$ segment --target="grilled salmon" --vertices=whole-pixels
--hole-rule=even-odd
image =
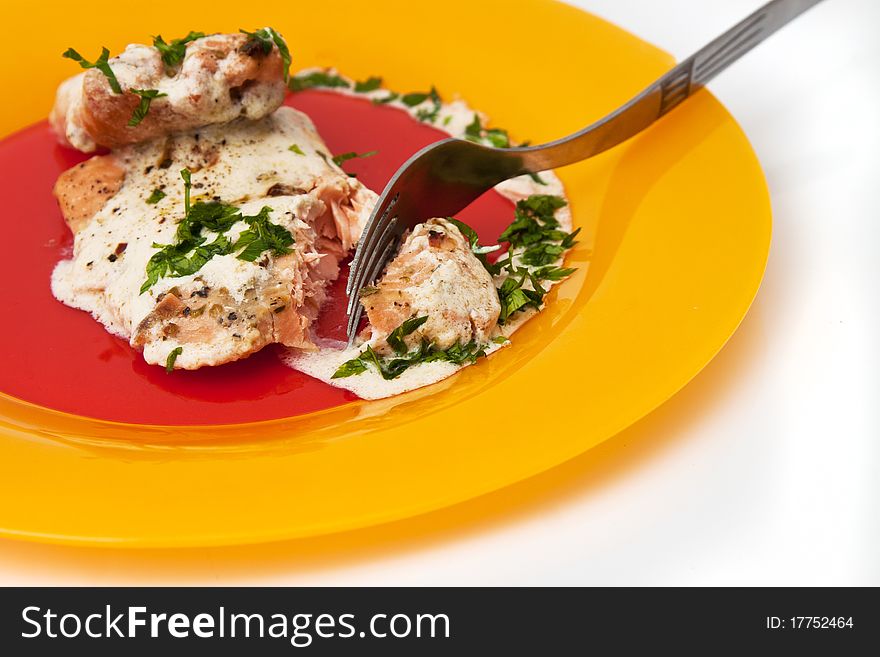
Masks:
[[[121,55],[109,59],[109,65],[119,84],[120,92],[114,91],[107,76],[95,67],[64,81],[59,87],[50,117],[51,123],[61,142],[84,152],[93,152],[99,146],[114,148],[208,125],[228,122],[237,118],[260,119],[277,109],[284,100],[286,66],[276,44],[268,51],[250,46],[249,36],[245,34],[218,34],[196,39],[186,44],[183,60],[169,68],[158,48],[137,44],[129,45]],[[128,124],[141,99],[133,90],[153,90],[157,92],[145,117],[135,126]]]
[[[398,253],[389,264],[377,285],[362,292],[361,301],[367,313],[372,333],[369,339],[378,344],[407,319],[427,316],[425,323],[406,339],[410,346],[417,345],[424,339],[442,351],[456,344],[465,344],[473,341],[482,344],[487,342],[500,314],[500,304],[493,278],[473,253],[469,242],[454,224],[443,218],[434,218],[416,226],[403,241]]]
[[[53,294],[65,304],[90,312],[110,330],[143,351],[146,362],[190,369],[237,360],[275,342],[299,349],[313,349],[310,328],[324,300],[328,283],[338,276],[339,262],[356,242],[377,199],[375,194],[335,165],[310,119],[292,108],[283,107],[259,121],[240,119],[225,125],[214,125],[117,149],[111,155],[95,157],[61,175],[54,189],[66,221],[75,235],[73,258],[59,263],[52,276]],[[226,222],[221,228],[209,221],[195,228],[191,226],[197,208]],[[188,171],[190,210],[186,208],[187,186],[180,174]],[[156,267],[164,254],[171,254],[168,267]],[[193,230],[192,242],[180,241]]]

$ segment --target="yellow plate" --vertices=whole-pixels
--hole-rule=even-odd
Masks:
[[[355,404],[293,419],[232,426],[171,428],[118,424],[62,414],[0,395],[0,535],[41,541],[138,546],[173,546],[246,543],[334,532],[418,514],[485,493],[546,470],[590,448],[636,421],[674,394],[714,356],[737,327],[759,287],[770,240],[770,208],[761,169],[743,133],[724,108],[708,92],[701,92],[646,133],[605,155],[561,172],[584,238],[571,259],[581,270],[552,293],[547,310],[515,335],[515,345],[446,382],[389,401]],[[3,89],[14,90],[22,102],[4,104],[0,135],[43,118],[51,103],[54,86],[73,69],[59,54],[70,44],[90,53],[103,44],[116,51],[151,34],[180,35],[191,29],[225,31],[271,24],[287,36],[297,67],[330,64],[355,77],[382,74],[391,88],[412,89],[434,84],[447,95],[457,93],[517,135],[545,141],[578,129],[626,100],[674,63],[668,55],[601,20],[564,5],[541,0],[412,2],[347,2],[261,4],[214,0],[209,15],[199,14],[199,3],[157,0],[128,11],[117,2],[97,1],[75,14],[68,3],[21,3],[7,11],[7,24],[35,28],[9,30],[0,43]]]

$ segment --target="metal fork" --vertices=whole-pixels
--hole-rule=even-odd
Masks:
[[[418,151],[398,170],[387,185],[365,227],[352,262],[346,291],[348,295],[348,344],[353,342],[362,312],[359,297],[362,287],[375,281],[394,252],[398,240],[405,231],[428,218],[450,216],[460,211],[489,189],[509,178],[572,164],[607,150],[637,134],[679,105],[737,59],[820,0],[772,0],[665,74],[624,105],[582,130],[564,138],[538,146],[500,149],[452,138],[439,141]]]

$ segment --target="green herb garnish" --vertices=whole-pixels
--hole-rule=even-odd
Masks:
[[[421,108],[416,111],[416,118],[420,121],[433,123],[436,119],[442,106],[442,100],[435,87],[432,86],[430,91],[426,93],[422,92],[418,92],[406,94],[400,97],[400,101],[408,107],[413,108],[422,104],[429,100],[433,103],[429,108]]]
[[[404,355],[407,351],[407,345],[403,339],[411,334],[428,320],[428,316],[421,316],[423,317],[412,318],[405,321],[398,327],[392,331],[386,339],[387,342],[398,355]]]
[[[398,377],[409,368],[417,364],[440,361],[461,365],[467,362],[474,363],[478,358],[485,357],[485,347],[473,341],[466,343],[457,343],[445,350],[438,349],[426,340],[422,340],[418,348],[407,353],[404,345],[403,353],[396,351],[397,357],[385,358],[381,357],[368,345],[360,355],[342,364],[331,378],[344,378],[366,372],[371,366],[386,380],[392,380]],[[404,327],[405,323],[394,331],[401,331]],[[426,317],[417,319],[426,320]]]
[[[510,140],[507,131],[502,129],[486,129],[482,126],[479,115],[475,114],[472,123],[467,126],[465,130],[465,138],[470,141],[477,143],[486,143],[497,148],[510,148]]]
[[[381,77],[372,76],[364,81],[357,81],[354,86],[354,91],[358,93],[366,93],[377,90],[381,87],[382,81]]]
[[[390,103],[400,98],[400,94],[390,91],[388,95],[380,98],[375,98],[371,101],[375,104],[385,104]]]
[[[497,275],[501,269],[494,265],[490,264],[486,256],[487,253],[496,251],[502,248],[500,245],[482,246],[479,243],[479,237],[476,231],[465,223],[451,217],[446,220],[455,225],[463,235],[469,242],[472,251],[477,258],[484,266],[491,275]]]
[[[291,144],[293,145],[289,146],[288,150],[293,152],[299,155],[305,155],[305,154],[300,147],[296,144]]]
[[[95,68],[102,72],[107,79],[112,90],[118,94],[122,94],[122,89],[113,71],[109,64],[109,50],[104,46],[98,59],[93,63],[86,60],[73,48],[68,48],[61,56],[78,62],[83,69]]]
[[[166,197],[165,192],[158,188],[155,188],[146,200],[146,204],[156,204],[164,198]]]
[[[194,274],[215,256],[232,254],[238,252],[238,259],[252,262],[267,250],[277,256],[291,252],[289,247],[294,243],[294,236],[282,226],[269,222],[269,215],[273,209],[265,205],[256,216],[245,216],[234,206],[215,201],[190,204],[191,172],[185,168],[181,173],[185,191],[185,214],[183,220],[178,224],[173,244],[152,244],[158,251],[152,255],[146,266],[146,279],[139,291],[143,294],[161,278],[169,276],[178,277]],[[234,243],[224,234],[237,222],[245,222],[248,227]],[[216,236],[212,242],[206,244],[207,238],[201,234],[203,230],[214,232]]]
[[[277,256],[283,255],[291,252],[290,246],[294,243],[294,239],[290,232],[280,225],[274,224],[269,221],[269,214],[273,211],[270,207],[264,206],[257,215],[250,217],[239,217],[248,224],[249,228],[243,232],[232,248],[234,250],[244,247],[237,257],[238,259],[252,262],[264,252],[268,250]]]
[[[140,97],[140,102],[133,112],[127,124],[130,128],[139,125],[148,113],[152,100],[167,96],[167,94],[154,89],[129,89],[130,92]]]
[[[317,71],[308,74],[293,76],[288,83],[290,90],[295,92],[311,88],[350,88],[350,83],[340,76],[321,71]]]
[[[153,36],[153,46],[159,51],[161,58],[167,69],[173,69],[181,63],[185,57],[186,47],[188,43],[206,36],[203,32],[191,31],[183,38],[172,39],[170,44],[165,42],[161,35]]]
[[[167,373],[172,373],[174,369],[174,365],[178,356],[182,353],[183,349],[182,347],[178,346],[171,351],[167,356],[165,368]]]
[[[284,39],[277,31],[270,27],[267,27],[251,32],[240,30],[241,33],[246,34],[249,38],[247,42],[241,47],[246,52],[261,52],[266,56],[272,51],[273,43],[278,49],[284,65],[284,69],[283,73],[285,82],[289,82],[290,78],[289,73],[289,69],[292,60],[289,49]]]
[[[353,151],[340,154],[332,157],[332,161],[338,166],[340,166],[345,162],[352,159],[372,157],[378,153],[377,149],[363,153],[358,153]]]

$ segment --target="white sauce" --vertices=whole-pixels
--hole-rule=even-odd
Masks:
[[[307,192],[319,185],[334,185],[358,191],[369,198],[367,214],[377,197],[317,152],[327,151],[309,118],[287,106],[258,122],[240,121],[225,126],[212,126],[174,136],[172,166],[163,169],[155,165],[163,159],[163,139],[121,149],[115,152],[128,173],[123,186],[76,236],[72,260],[60,261],[52,275],[52,292],[62,303],[88,311],[114,334],[129,339],[137,326],[155,307],[158,295],[197,279],[212,287],[225,286],[236,299],[268,273],[258,264],[237,259],[234,255],[215,257],[193,276],[162,278],[145,293],[140,294],[148,260],[156,251],[152,243],[173,244],[175,231],[184,211],[184,185],[179,173],[184,166],[192,169],[192,202],[217,196],[224,202],[239,206],[244,216],[257,214],[264,205],[273,209],[269,219],[293,232],[325,212],[325,203]],[[162,364],[173,346],[171,342],[145,348],[144,357],[149,362]],[[277,183],[301,190],[295,195],[265,197],[268,188]],[[204,161],[204,153],[223,140],[226,144],[216,149],[219,159],[207,169],[197,170]],[[198,363],[199,352],[189,345],[180,358],[182,364]],[[146,204],[146,200],[157,187],[167,195],[155,205]],[[241,221],[232,227],[228,237],[233,239],[246,227]],[[123,241],[128,246],[112,263],[108,258]],[[306,154],[300,155],[288,149],[294,143]],[[304,253],[303,257],[321,258],[319,253]],[[206,232],[209,242],[214,236]]]

